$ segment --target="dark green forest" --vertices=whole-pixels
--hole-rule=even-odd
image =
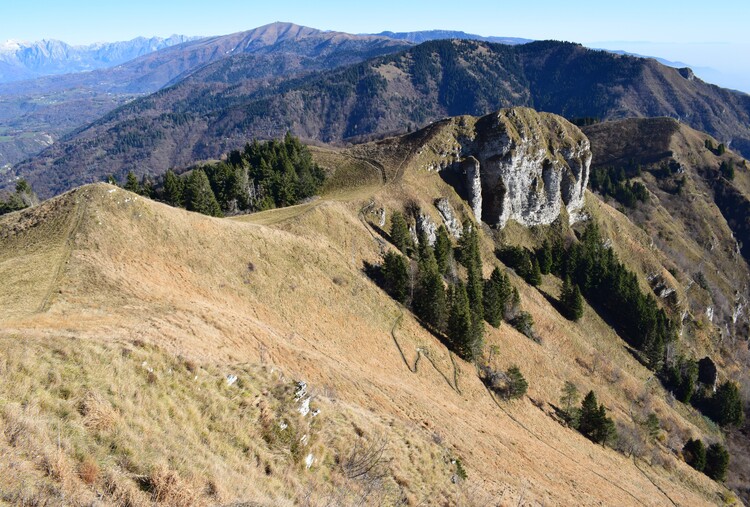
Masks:
[[[308,148],[288,132],[283,140],[260,141],[256,140],[246,144],[244,150],[231,151],[224,160],[195,167],[179,175],[170,169],[157,183],[145,176],[140,182],[132,172],[127,175],[123,188],[174,206],[213,216],[220,216],[246,213],[293,205],[313,196],[319,191],[325,179],[325,173],[312,159]]]

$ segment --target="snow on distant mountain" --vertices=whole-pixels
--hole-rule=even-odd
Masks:
[[[0,43],[0,82],[12,82],[44,76],[86,71],[115,66],[158,50],[201,38],[181,35],[173,35],[167,38],[155,37],[140,37],[127,41],[107,43],[98,43],[81,46],[73,46],[58,40],[45,40],[30,42],[11,40]]]

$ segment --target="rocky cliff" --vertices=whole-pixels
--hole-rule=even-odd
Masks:
[[[425,168],[455,173],[452,179],[465,195],[477,219],[502,228],[510,219],[526,226],[550,224],[559,216],[564,205],[571,224],[580,219],[592,156],[588,139],[579,129],[561,117],[547,113],[540,113],[528,108],[509,108],[476,119],[469,117],[445,120],[438,125],[454,131],[453,139],[446,141],[444,136],[435,134],[428,145],[436,148],[422,150],[428,155]],[[429,160],[430,151],[443,160]],[[436,141],[452,147],[446,152]]]

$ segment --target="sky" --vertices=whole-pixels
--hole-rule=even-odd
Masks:
[[[287,21],[320,29],[359,33],[445,29],[487,35],[574,41],[590,47],[615,49],[689,63],[699,76],[711,76],[714,83],[720,75],[724,85],[750,92],[750,2],[746,0],[728,0],[723,2],[656,0],[630,0],[623,2],[560,0],[488,0],[470,1],[378,0],[366,2],[331,0],[264,0],[0,0],[0,41],[11,39],[31,41],[45,39],[58,39],[73,44],[126,40],[139,36],[198,35],[219,35],[242,31],[276,21]]]

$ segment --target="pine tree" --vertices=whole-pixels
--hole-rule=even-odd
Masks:
[[[442,277],[439,272],[432,248],[428,246],[419,252],[423,255],[419,260],[419,271],[414,300],[414,308],[417,315],[426,323],[438,331],[442,331],[445,319],[446,307],[446,298],[445,289]]]
[[[534,286],[538,286],[541,284],[542,278],[540,267],[536,256],[533,256],[531,260],[531,268],[526,279],[528,283]]]
[[[563,283],[561,294],[561,303],[566,318],[570,320],[577,321],[583,316],[583,299],[580,290],[577,285],[572,285],[569,278],[565,276]]]
[[[468,269],[475,268],[481,273],[481,256],[479,248],[479,238],[476,225],[470,220],[466,219],[463,224],[463,229],[461,237],[459,240],[459,260],[462,265]]]
[[[126,190],[136,193],[140,193],[140,185],[136,176],[131,170],[127,174],[125,184],[123,188]]]
[[[473,360],[473,350],[472,321],[468,298],[465,285],[460,281],[450,287],[450,307],[447,328],[448,339],[452,349],[461,357],[466,360]]]
[[[408,262],[404,256],[394,252],[390,251],[385,254],[382,270],[386,292],[397,301],[403,304],[408,300],[410,285],[409,275]]]
[[[615,432],[615,428],[613,420],[606,416],[606,410],[603,404],[599,405],[593,391],[590,390],[582,402],[578,430],[585,436],[594,442],[604,444],[614,436]]]
[[[452,244],[445,226],[441,225],[437,231],[436,239],[434,247],[436,260],[440,271],[443,275],[447,275],[450,268],[452,257]]]
[[[683,456],[687,464],[688,464],[696,470],[703,471],[706,464],[706,450],[702,441],[698,439],[693,440],[692,438],[687,441],[682,450]]]
[[[738,385],[730,381],[724,381],[717,389],[711,401],[711,418],[722,426],[727,426],[731,425],[740,426],[744,421],[743,404]]]
[[[184,189],[184,181],[179,177],[170,169],[165,174],[164,178],[163,189],[164,201],[171,205],[180,207],[184,206],[184,199],[183,195]]]
[[[581,433],[588,438],[593,440],[593,435],[600,424],[599,417],[598,402],[594,392],[590,391],[584,398],[581,404],[581,411],[578,429],[580,433]]]
[[[481,273],[475,265],[472,268],[468,269],[467,284],[466,288],[471,312],[472,322],[473,345],[479,350],[481,349],[483,340],[484,328],[483,284]]]
[[[484,292],[483,297],[484,317],[487,322],[494,327],[498,327],[504,318],[505,308],[511,295],[511,287],[507,275],[501,272],[499,268],[495,267],[489,279],[484,282]]]
[[[537,255],[539,266],[541,273],[545,275],[551,273],[553,263],[552,248],[548,240],[544,240],[541,248]]]
[[[528,382],[526,381],[517,365],[511,365],[506,371],[506,375],[508,380],[508,384],[505,390],[505,395],[507,399],[517,399],[522,397],[526,394],[528,386]]]
[[[719,443],[714,443],[709,446],[705,454],[705,462],[704,473],[713,480],[720,481],[725,481],[730,458],[729,454],[726,448]]]
[[[398,211],[394,211],[391,222],[391,228],[390,235],[392,244],[404,253],[408,255],[413,248],[413,244],[407,223],[402,213]]]
[[[212,216],[222,216],[220,207],[216,199],[207,176],[203,170],[199,168],[192,171],[187,179],[184,192],[186,207],[188,210]]]

